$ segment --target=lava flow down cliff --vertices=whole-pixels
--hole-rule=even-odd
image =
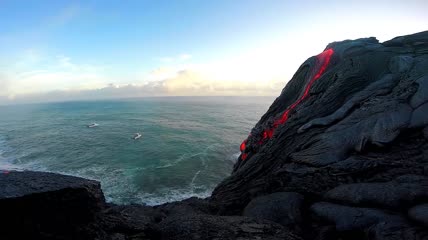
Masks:
[[[239,214],[246,211],[243,207],[251,205],[250,201],[276,192],[294,192],[300,194],[310,206],[310,215],[325,222],[326,227],[331,226],[337,231],[359,231],[376,235],[381,234],[384,228],[397,228],[397,218],[408,227],[413,220],[402,218],[403,214],[407,215],[410,208],[428,202],[428,31],[416,34],[400,37],[381,43],[376,38],[366,38],[330,43],[324,52],[305,61],[240,146],[241,154],[230,177],[226,179],[214,190],[211,201],[216,203],[221,214]],[[393,220],[384,220],[378,214],[391,214]],[[427,205],[425,205],[425,222],[427,218]],[[402,236],[395,239],[408,239]]]
[[[241,153],[230,176],[221,182],[214,190],[211,197],[205,199],[193,198],[152,207],[138,204],[120,205],[106,203],[99,182],[81,178],[51,173],[23,171],[0,171],[0,239],[152,239],[181,240],[196,239],[343,240],[419,240],[428,238],[428,31],[380,42],[374,38],[367,38],[331,43],[319,54],[305,61],[239,147]]]

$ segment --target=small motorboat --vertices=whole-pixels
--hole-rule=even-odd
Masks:
[[[93,123],[87,126],[89,128],[94,128],[100,125],[96,123]]]
[[[135,133],[133,137],[134,140],[136,140],[142,137],[143,136],[139,133]]]

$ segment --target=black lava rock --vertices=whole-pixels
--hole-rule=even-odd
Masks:
[[[397,215],[393,215],[389,213],[376,209],[351,207],[325,202],[319,202],[311,206],[311,209],[314,213],[316,215],[335,224],[337,230],[342,231],[346,231],[358,229],[363,229],[371,226],[376,224],[380,222],[403,222],[402,218]]]
[[[219,239],[223,240],[246,239],[289,240],[298,240],[302,239],[282,226],[273,222],[245,217],[235,216],[192,215],[190,216],[183,215],[179,216],[174,214],[174,216],[167,218],[159,224],[162,236],[162,239],[169,240],[208,239]]]
[[[423,205],[418,205],[410,209],[409,209],[408,213],[410,218],[415,221],[419,222],[427,227],[428,227],[428,204],[421,204]]]
[[[424,199],[426,186],[420,183],[410,184],[400,184],[392,180],[407,174],[425,175],[428,162],[427,155],[428,144],[426,130],[428,123],[428,96],[426,88],[428,77],[428,31],[397,38],[380,44],[375,38],[367,38],[330,43],[322,54],[310,58],[304,62],[251,132],[250,136],[241,145],[242,153],[236,164],[232,175],[219,184],[213,192],[211,200],[217,204],[220,213],[237,214],[255,197],[276,192],[296,192],[304,195],[306,200],[321,200],[324,194],[331,190],[327,197],[332,200],[359,205],[374,205],[392,208],[399,206],[404,208]],[[381,197],[382,190],[386,195]],[[415,192],[404,188],[412,188]],[[360,184],[343,186],[345,184]]]
[[[97,213],[104,207],[104,196],[101,190],[99,182],[94,181],[81,178],[51,173],[24,171],[26,172],[11,172],[0,174],[0,211],[1,215],[0,222],[0,237],[7,239],[92,239],[104,236],[103,230],[91,225],[95,218]]]
[[[416,202],[421,202],[428,201],[428,178],[421,176],[423,180],[419,179],[415,182],[404,182],[394,181],[375,183],[357,183],[341,185],[329,191],[325,195],[325,199],[329,200],[353,205],[372,206],[395,209],[408,207],[412,205]]]
[[[312,204],[312,216],[306,226],[310,225],[310,231],[304,231],[303,236],[308,239],[392,239],[427,239],[428,232],[419,225],[424,222],[422,213],[418,215],[412,210],[407,214],[410,207],[428,202],[428,35],[428,31],[411,35],[398,37],[383,43],[378,42],[374,37],[330,43],[324,52],[304,62],[251,132],[241,145],[241,154],[231,175],[217,186],[210,199],[220,214],[230,215],[248,211],[246,206],[262,196],[278,192],[295,192],[304,196],[305,202]]]
[[[302,210],[304,197],[301,194],[289,192],[279,192],[255,198],[246,206],[243,212],[243,216],[269,220],[280,224],[289,227],[294,228],[302,222]]]

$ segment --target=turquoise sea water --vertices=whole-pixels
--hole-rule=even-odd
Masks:
[[[144,203],[152,205],[194,196],[209,196],[215,185],[230,174],[234,162],[239,154],[239,145],[274,100],[271,97],[169,97],[167,98],[146,98],[126,100],[58,103],[5,106],[0,106],[0,169],[24,169],[57,172],[99,180],[108,201],[119,203]],[[136,132],[142,133],[143,137],[137,140],[131,139]],[[93,122],[100,124],[95,128],[86,127]]]

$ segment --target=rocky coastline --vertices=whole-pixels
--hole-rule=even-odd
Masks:
[[[105,239],[109,240],[146,239],[240,239],[340,240],[369,239],[373,240],[400,239],[428,239],[428,31],[395,38],[381,43],[374,37],[330,43],[324,52],[305,61],[241,145],[241,154],[231,175],[219,184],[208,199],[193,198],[157,206],[131,205],[117,205],[106,202],[99,182],[76,177],[44,172],[19,171],[0,171],[0,239]]]

